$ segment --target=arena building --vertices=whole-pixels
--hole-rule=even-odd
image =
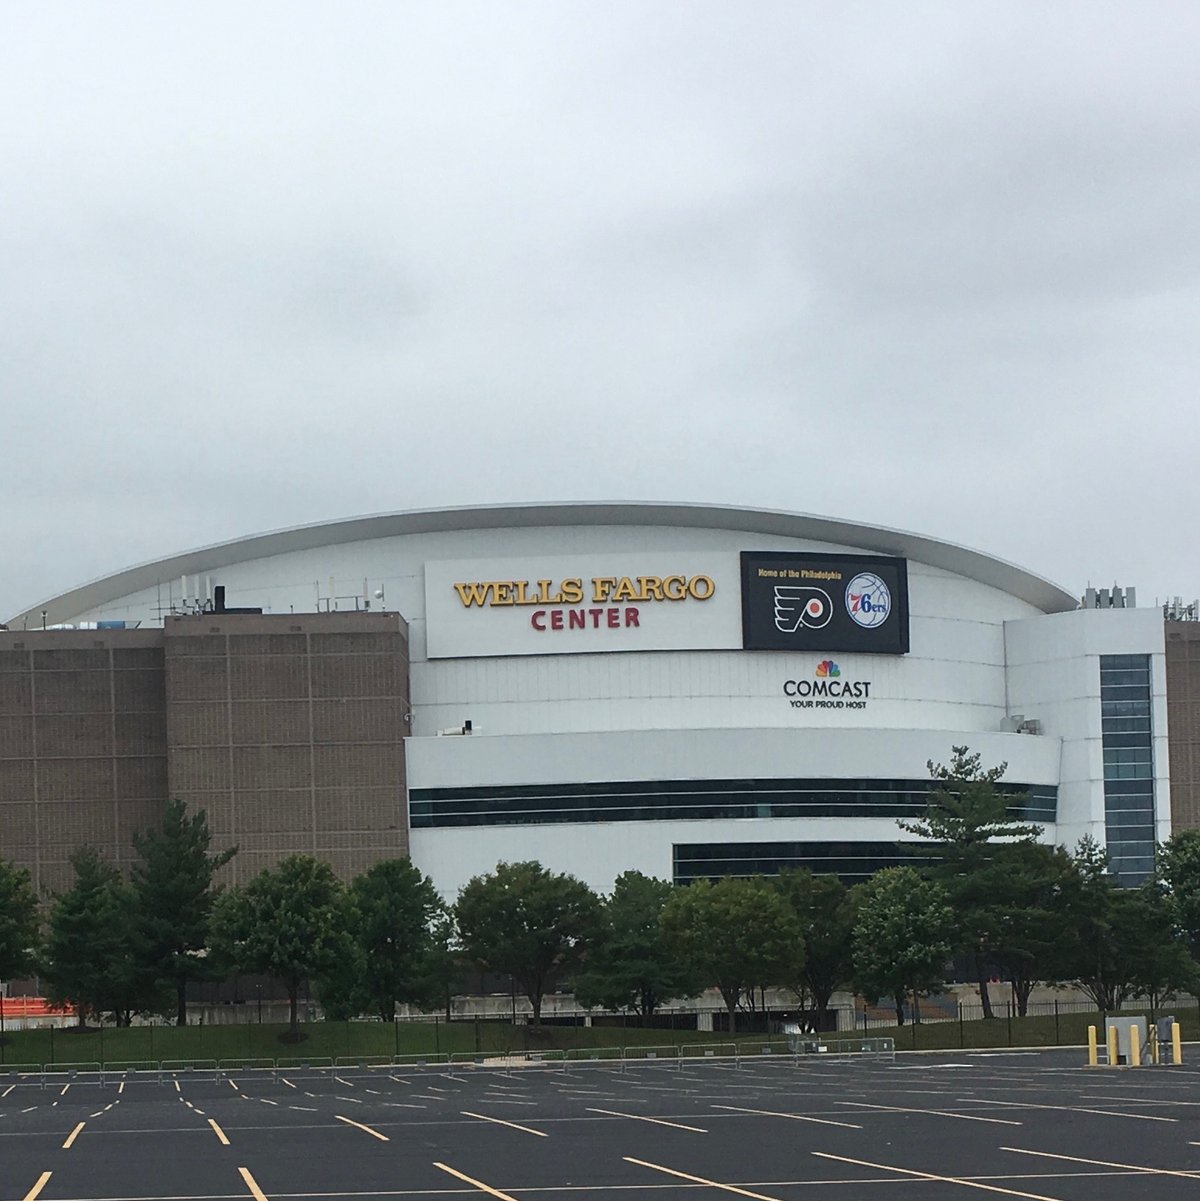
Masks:
[[[929,790],[928,766],[963,744],[999,764],[1049,841],[1071,845],[1088,833],[1107,845],[1121,881],[1136,884],[1151,868],[1153,846],[1176,826],[1198,824],[1192,737],[1168,745],[1168,675],[1173,683],[1172,721],[1194,732],[1200,699],[1200,645],[1190,625],[1134,605],[1131,591],[1077,596],[1009,563],[929,537],[785,512],[680,504],[594,503],[489,507],[400,513],[301,527],[174,555],[85,585],[9,618],[0,639],[0,853],[30,865],[43,889],[62,884],[69,850],[85,840],[128,862],[130,833],[152,821],[169,794],[205,808],[219,845],[238,844],[234,880],[296,849],[326,856],[344,876],[406,850],[447,896],[500,860],[535,858],[605,889],[627,868],[677,880],[803,865],[856,879],[908,856],[895,819],[921,813]]]

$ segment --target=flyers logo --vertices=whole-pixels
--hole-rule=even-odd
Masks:
[[[802,627],[814,630],[821,629],[829,623],[833,614],[833,606],[830,596],[821,589],[811,587],[788,585],[776,585],[774,591],[775,626],[784,633],[793,633]]]

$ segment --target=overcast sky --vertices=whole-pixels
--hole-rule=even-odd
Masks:
[[[1088,582],[1137,584],[1141,599],[1200,592],[1197,376],[1200,360],[1200,8],[1188,3],[619,3],[8,3],[0,47],[0,555],[0,616],[132,563],[266,529],[372,512],[480,502],[618,498],[728,502],[812,512],[917,530],[1006,557],[1078,591]]]

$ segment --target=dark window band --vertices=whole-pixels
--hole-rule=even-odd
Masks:
[[[835,874],[848,884],[860,883],[882,868],[928,864],[929,858],[920,852],[920,844],[889,842],[749,842],[730,844],[678,844],[674,847],[673,872],[675,884],[686,884],[697,879],[716,879],[726,876],[776,875],[783,870],[803,868],[818,874]]]
[[[467,826],[608,822],[623,821],[812,817],[862,818],[879,817],[892,819],[918,817],[925,812],[934,783],[925,780],[820,779],[746,779],[601,782],[541,785],[414,789],[410,793],[410,819],[413,829]],[[1003,787],[1016,798],[1009,811],[1022,820],[1049,823],[1056,821],[1057,787],[1008,784]]]

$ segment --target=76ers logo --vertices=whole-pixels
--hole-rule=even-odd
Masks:
[[[848,615],[861,627],[874,628],[887,620],[892,608],[890,592],[883,580],[873,573],[864,572],[854,576],[847,585],[845,599]]]

